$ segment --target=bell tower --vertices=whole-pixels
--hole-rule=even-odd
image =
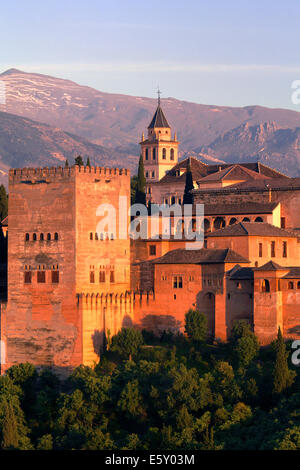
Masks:
[[[160,92],[158,89],[158,105],[153,117],[148,127],[148,136],[146,140],[143,133],[142,137],[142,141],[140,142],[144,165],[145,173],[146,183],[156,182],[163,178],[167,171],[171,170],[178,162],[178,148],[179,142],[177,141],[176,132],[172,139],[171,129],[161,107],[160,98]]]

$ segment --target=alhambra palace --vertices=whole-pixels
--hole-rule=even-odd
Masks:
[[[197,309],[207,316],[209,334],[214,341],[227,341],[235,320],[243,319],[249,322],[262,345],[271,343],[281,326],[285,338],[300,338],[300,178],[292,178],[258,162],[239,164],[208,165],[193,157],[178,161],[178,142],[176,134],[172,132],[159,101],[145,139],[144,134],[140,143],[145,172],[147,202],[161,204],[183,204],[187,168],[191,172],[194,187],[192,191],[194,206],[204,203],[204,245],[186,250],[186,240],[175,236],[178,226],[176,219],[171,217],[169,238],[164,237],[162,218],[158,216],[158,234],[133,241],[128,235],[121,239],[109,233],[99,234],[97,209],[100,204],[113,204],[117,211],[117,230],[120,223],[119,198],[125,195],[130,202],[130,174],[128,170],[81,166],[35,169],[11,169],[9,173],[9,216],[2,223],[2,246],[7,245],[7,262],[1,253],[1,340],[6,352],[6,360],[1,369],[2,374],[10,366],[27,361],[39,366],[51,366],[67,370],[80,364],[91,365],[98,361],[106,338],[115,334],[125,325],[159,332],[166,330],[184,332],[184,317],[189,308]]]

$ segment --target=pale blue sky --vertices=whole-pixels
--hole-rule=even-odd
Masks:
[[[154,0],[150,1],[136,0],[44,0],[11,0],[0,4],[1,27],[0,32],[0,72],[12,67],[71,79],[79,83],[91,86],[103,91],[154,97],[158,82],[163,93],[162,97],[171,97],[207,104],[242,106],[256,104],[300,110],[300,106],[293,105],[291,99],[291,82],[300,78],[299,41],[300,0],[184,0]]]

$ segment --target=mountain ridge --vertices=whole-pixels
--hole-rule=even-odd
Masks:
[[[140,137],[150,123],[157,105],[156,99],[103,92],[68,80],[47,75],[25,72],[15,69],[10,69],[0,74],[0,79],[6,83],[6,105],[0,105],[0,111],[9,113],[58,128],[65,132],[101,147],[101,153],[111,152],[114,162],[135,169],[138,159]],[[298,150],[298,129],[300,125],[300,115],[298,111],[252,105],[239,108],[214,105],[206,105],[179,100],[175,98],[165,98],[160,101],[173,131],[177,131],[180,142],[180,157],[190,154],[209,161],[239,162],[240,158],[249,158],[251,162],[256,159],[290,174],[299,174],[300,160],[300,150]],[[270,125],[270,121],[276,128],[276,133]],[[266,144],[267,150],[261,151]],[[276,138],[273,146],[272,137]]]

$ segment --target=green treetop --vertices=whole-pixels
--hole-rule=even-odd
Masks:
[[[145,194],[146,181],[144,171],[144,167],[142,155],[141,154],[139,161],[136,189],[134,202],[137,203],[146,205],[146,192]]]
[[[82,158],[79,154],[79,156],[75,158],[75,165],[82,166],[84,166],[84,163]]]
[[[191,192],[190,192],[193,188],[194,190],[193,179],[191,170],[190,159],[187,166],[186,175],[186,177],[184,193],[183,200],[183,204],[193,204],[193,196]]]
[[[133,354],[136,354],[138,350],[143,343],[143,337],[140,331],[132,328],[123,328],[119,332],[119,333],[112,338],[112,343],[111,350],[119,352],[123,356],[127,356],[131,360]]]
[[[281,331],[279,326],[276,347],[276,357],[274,370],[273,374],[274,378],[273,383],[273,394],[279,394],[283,392],[293,384],[295,373],[288,368],[288,354]]]
[[[3,184],[1,184],[0,187],[0,212],[1,220],[3,220],[8,214],[8,196],[6,192],[6,190]]]

